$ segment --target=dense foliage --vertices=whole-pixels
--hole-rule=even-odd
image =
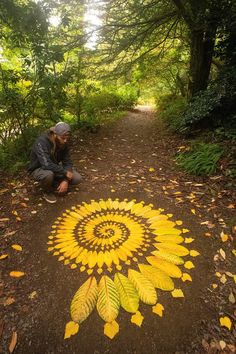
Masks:
[[[66,120],[76,127],[86,126],[90,128],[104,123],[110,115],[131,108],[137,101],[156,103],[160,116],[172,130],[186,134],[194,134],[206,128],[220,128],[231,129],[235,123],[236,99],[236,4],[230,0],[187,0],[183,0],[107,1],[46,0],[42,1],[24,0],[3,0],[0,4],[0,30],[1,34],[0,49],[0,163],[5,169],[17,150],[25,162],[32,141],[38,132],[61,120]],[[92,9],[100,19],[100,25],[94,25],[92,20],[88,21],[88,12]]]

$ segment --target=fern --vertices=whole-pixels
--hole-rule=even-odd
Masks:
[[[223,153],[223,149],[219,145],[213,144],[199,143],[193,147],[190,151],[186,152],[182,152],[177,155],[176,160],[177,164],[183,169],[189,173],[197,175],[208,175],[212,174],[216,170],[218,162]]]

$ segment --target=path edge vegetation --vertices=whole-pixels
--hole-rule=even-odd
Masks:
[[[228,146],[227,150],[221,149],[221,154],[204,154],[207,167],[215,161],[215,168],[203,168],[198,174],[216,172],[222,158],[228,158],[226,176],[235,177],[235,161],[233,157],[235,149],[236,129],[235,121],[236,101],[236,56],[234,48],[235,34],[236,4],[230,0],[184,1],[180,0],[137,2],[129,1],[122,5],[125,11],[120,11],[120,4],[118,0],[97,2],[96,6],[91,2],[70,3],[62,2],[59,7],[49,0],[42,3],[29,0],[22,2],[18,0],[3,0],[0,5],[1,15],[0,21],[2,38],[0,49],[0,168],[15,172],[24,167],[28,157],[29,148],[36,136],[43,130],[60,120],[65,120],[76,128],[86,127],[94,131],[111,116],[120,116],[117,112],[132,108],[138,101],[146,103],[149,99],[154,99],[158,113],[171,131],[193,141],[193,151],[205,143],[205,149],[213,151],[215,144]],[[101,26],[94,26],[85,19],[90,6],[95,7],[102,20]],[[97,34],[97,44],[91,47],[87,46],[90,36]],[[51,21],[51,16],[57,16],[60,22],[55,26]],[[182,162],[188,154],[181,152],[181,164],[185,168],[188,164]],[[195,172],[187,167],[186,171]],[[206,147],[210,141],[213,145]]]

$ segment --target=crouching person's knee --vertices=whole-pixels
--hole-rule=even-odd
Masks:
[[[70,183],[73,185],[78,185],[76,184],[82,183],[80,182],[84,179],[83,178],[77,171],[73,171],[73,177]]]
[[[53,172],[49,170],[45,170],[44,173],[44,175],[41,181],[41,184],[44,190],[46,191],[50,191],[52,189],[52,185],[54,180],[54,174]]]

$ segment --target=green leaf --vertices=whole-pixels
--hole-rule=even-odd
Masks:
[[[139,297],[137,292],[133,285],[128,278],[123,275],[119,273],[116,273],[114,278],[114,282],[119,293],[120,297],[120,302],[125,311],[132,313],[136,313],[138,309],[139,305]]]

